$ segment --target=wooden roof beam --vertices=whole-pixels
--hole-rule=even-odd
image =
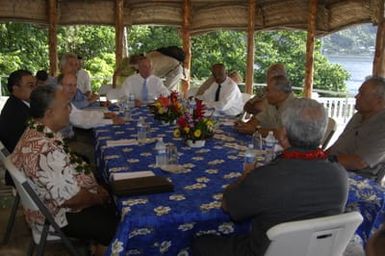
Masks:
[[[312,94],[313,87],[314,65],[314,54],[315,36],[316,30],[317,14],[318,0],[309,0],[309,5],[308,28],[307,32],[306,55],[305,77],[304,92],[304,97],[311,98]]]
[[[376,46],[374,58],[373,63],[373,74],[374,76],[378,76],[385,77],[385,20],[384,16],[385,16],[384,12],[385,8],[383,3],[380,8],[379,16],[379,20],[376,38]]]
[[[119,67],[121,63],[123,56],[123,35],[124,31],[123,16],[123,0],[115,0],[115,50],[116,64],[115,62],[116,67]]]
[[[254,66],[255,44],[254,39],[256,15],[256,0],[248,0],[249,6],[248,11],[248,15],[247,46],[247,57],[246,78],[246,87],[245,89],[246,93],[253,94],[253,86]]]
[[[49,0],[48,3],[48,10],[49,28],[48,33],[49,55],[49,72],[51,76],[56,76],[57,70],[58,65],[57,64],[58,57],[57,56],[57,22],[58,18],[57,13],[57,0]]]
[[[191,54],[191,37],[190,33],[191,17],[191,0],[184,0],[183,3],[183,10],[182,31],[182,37],[183,49],[185,53],[184,68],[185,79],[182,79],[182,93],[187,99],[188,95],[188,91],[190,87]]]

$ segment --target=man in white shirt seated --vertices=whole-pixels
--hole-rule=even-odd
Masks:
[[[212,74],[214,78],[214,81],[204,93],[200,96],[197,97],[202,100],[203,100],[208,108],[215,108],[216,113],[226,115],[235,116],[241,113],[243,108],[242,99],[242,95],[236,83],[230,78],[227,75],[225,67],[223,64],[214,64],[212,67]]]
[[[77,65],[78,63],[77,70],[77,74],[76,72],[77,80],[77,86],[80,91],[84,94],[88,96],[89,96],[92,94],[91,83],[90,77],[88,72],[87,71],[83,69],[83,60],[81,56],[77,56],[77,61],[78,59]]]
[[[168,89],[164,85],[160,78],[152,74],[152,67],[151,63],[149,59],[143,56],[138,62],[138,69],[139,73],[129,76],[124,82],[122,86],[122,90],[125,95],[131,94],[135,96],[135,105],[140,106],[149,102],[153,101],[161,95],[164,96],[168,96],[170,93]]]
[[[94,151],[92,134],[82,129],[88,129],[109,124],[122,124],[125,122],[122,118],[111,112],[104,112],[96,110],[83,110],[76,108],[71,102],[70,122],[70,126],[69,126],[60,131],[65,139],[66,138],[71,149],[77,153],[88,158],[90,162],[94,162]],[[70,102],[76,93],[77,87],[76,76],[71,73],[63,74],[58,76],[58,84],[62,86]],[[72,126],[79,128],[75,132]]]

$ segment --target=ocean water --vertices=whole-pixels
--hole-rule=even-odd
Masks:
[[[357,94],[359,88],[366,77],[372,75],[373,56],[326,56],[331,63],[339,64],[343,66],[350,74],[350,78],[347,82],[348,92],[351,97]]]

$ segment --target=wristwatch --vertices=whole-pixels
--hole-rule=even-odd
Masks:
[[[331,162],[336,162],[337,163],[338,162],[338,158],[337,155],[328,155],[328,160]]]

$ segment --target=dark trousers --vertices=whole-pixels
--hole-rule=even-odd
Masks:
[[[119,222],[119,217],[116,215],[115,210],[112,204],[108,205],[102,206],[95,206],[84,209],[80,212],[76,213],[66,213],[68,225],[62,228],[62,231],[69,237],[81,239],[81,240],[94,241],[99,244],[107,246],[109,245],[115,235],[116,228]]]

